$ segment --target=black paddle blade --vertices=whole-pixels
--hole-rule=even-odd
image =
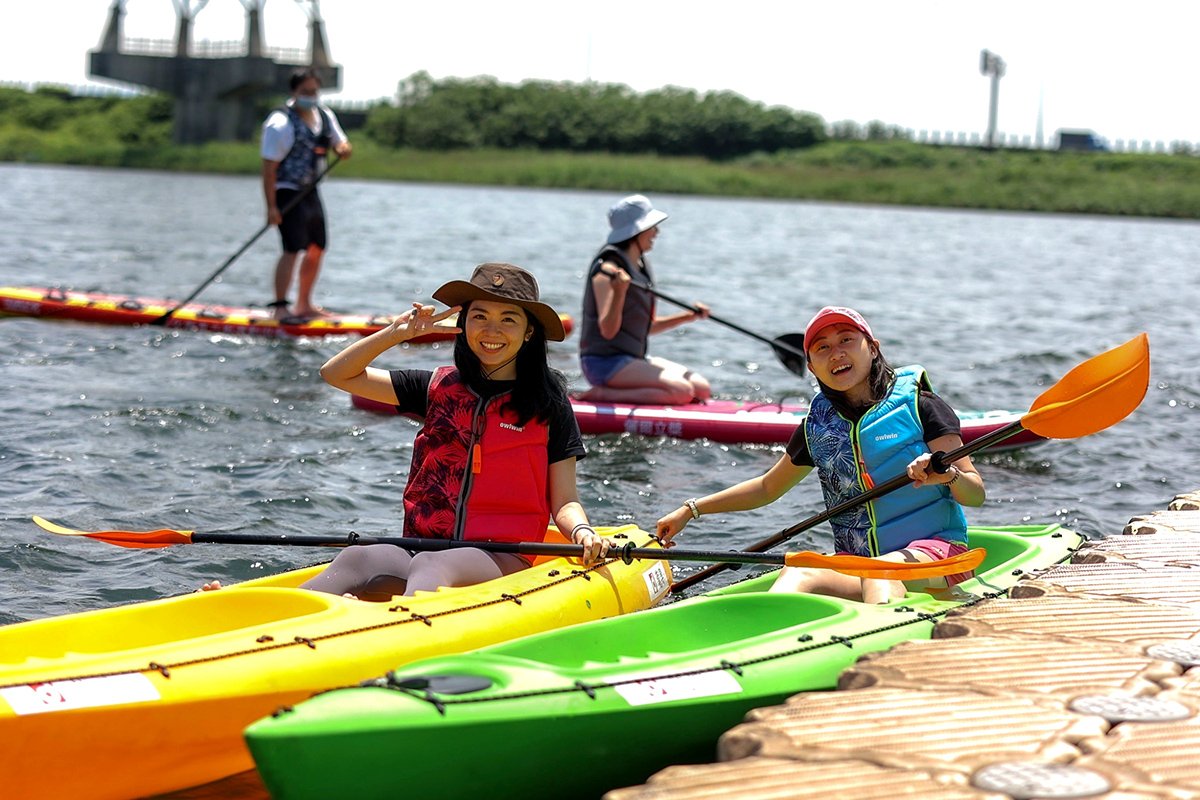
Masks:
[[[787,333],[773,339],[771,343],[779,361],[791,372],[802,377],[806,376],[807,365],[804,353],[804,333]]]

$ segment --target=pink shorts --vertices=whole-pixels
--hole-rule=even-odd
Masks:
[[[940,560],[966,552],[968,548],[964,545],[934,538],[911,541],[904,549],[919,551],[927,555],[933,560]],[[953,586],[973,577],[973,571],[945,576],[946,586]]]

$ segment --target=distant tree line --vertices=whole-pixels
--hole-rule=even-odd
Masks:
[[[400,82],[397,103],[373,103],[365,113],[346,114],[347,128],[365,116],[364,133],[386,147],[437,150],[484,148],[697,156],[723,161],[750,154],[806,149],[829,139],[905,139],[904,131],[874,121],[865,127],[853,122],[839,122],[827,127],[819,116],[782,107],[768,107],[731,92],[708,92],[671,87],[639,94],[620,84],[535,82],[507,85],[489,77],[436,80],[421,71]],[[66,87],[47,85],[32,88],[0,85],[0,159],[22,160],[36,137],[72,163],[90,148],[110,149],[109,160],[120,150],[162,147],[170,144],[174,102],[167,94],[79,96]],[[264,101],[263,114],[275,104]]]
[[[42,85],[31,91],[19,86],[0,86],[0,130],[22,128],[48,136],[101,145],[112,143],[134,146],[170,144],[174,101],[167,95],[108,96],[78,96],[65,87]]]
[[[838,121],[826,125],[818,115],[780,107],[768,107],[731,92],[702,93],[674,86],[639,94],[620,84],[531,82],[507,86],[490,77],[436,80],[420,71],[401,82],[395,104],[382,101],[341,111],[343,124],[390,148],[450,151],[458,149],[518,149],[584,153],[645,154],[706,157],[714,162],[807,151],[824,142],[913,142],[912,131],[875,120],[865,123]],[[0,161],[44,161],[103,164],[162,163],[171,141],[174,102],[168,95],[79,94],[65,86],[42,85],[33,89],[0,83]],[[1187,142],[1172,142],[1169,148],[1159,142],[1156,152],[1200,155],[1200,149]],[[262,115],[279,104],[277,99],[263,99]]]
[[[810,199],[850,202],[1200,219],[1200,158],[1163,154],[1080,153],[1011,148],[992,150],[965,145],[935,146],[912,141],[911,132],[881,123],[836,122],[823,129],[819,118],[782,109],[767,109],[730,93],[705,94],[672,88],[637,96],[625,87],[536,83],[504,88],[489,79],[434,82],[420,73],[407,81],[399,103],[380,102],[342,117],[360,146],[339,175],[356,178],[628,191],[631,185],[647,192]],[[256,145],[249,142],[211,142],[198,147],[172,144],[173,99],[164,95],[79,95],[66,87],[0,85],[0,162],[72,164],[253,175],[262,167]],[[365,134],[367,126],[386,142],[403,147],[384,146]],[[710,156],[680,159],[655,157],[665,153]],[[279,102],[264,99],[263,114]]]
[[[491,77],[432,79],[426,72],[419,72],[400,82],[396,104],[374,106],[367,117],[366,133],[384,145],[422,149],[505,148],[701,156],[719,161],[752,153],[808,148],[827,139],[824,121],[815,114],[779,107],[768,107],[731,92],[706,92],[670,87],[639,94],[620,84],[527,81],[517,85],[503,84]]]

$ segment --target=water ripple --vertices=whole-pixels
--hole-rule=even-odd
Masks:
[[[769,337],[800,330],[819,305],[854,305],[869,317],[891,362],[926,365],[938,390],[959,408],[1023,409],[1079,362],[1146,329],[1152,342],[1152,384],[1144,405],[1124,422],[1095,436],[977,458],[988,482],[989,501],[968,518],[983,524],[1062,522],[1092,537],[1119,531],[1130,516],[1165,506],[1174,494],[1197,489],[1200,448],[1192,436],[1200,394],[1199,288],[1191,275],[1200,256],[1200,226],[1192,223],[660,196],[653,199],[671,213],[652,255],[663,291],[689,301],[704,300],[722,317]],[[316,374],[321,364],[351,339],[290,341],[155,328],[122,328],[9,317],[0,323],[0,624],[190,591],[205,579],[238,580],[329,559],[325,549],[199,545],[142,552],[51,536],[32,524],[34,513],[83,529],[163,527],[229,533],[397,534],[415,424],[356,410]],[[325,306],[365,312],[394,313],[485,259],[515,259],[537,273],[547,302],[578,316],[584,271],[604,232],[608,193],[527,191],[335,181],[324,192],[334,237],[319,288]],[[0,230],[5,285],[59,285],[179,299],[197,286],[261,224],[260,194],[254,179],[0,165],[0,179],[17,195],[23,223]],[[589,456],[579,463],[580,493],[594,520],[608,524],[634,522],[645,528],[683,501],[766,471],[783,449],[613,435],[588,439]],[[787,372],[761,343],[715,323],[696,323],[654,338],[654,352],[701,368],[722,397],[772,402],[810,398],[812,382]],[[741,548],[821,511],[820,488],[811,478],[767,509],[701,519],[685,536],[696,547]],[[203,293],[204,300],[241,305],[266,301],[278,241],[265,236]],[[404,347],[380,358],[382,366],[432,368],[450,359],[448,347]],[[552,350],[552,362],[579,386],[575,338]],[[821,525],[792,540],[791,548],[827,549],[829,530]]]

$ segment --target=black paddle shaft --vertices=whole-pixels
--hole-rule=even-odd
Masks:
[[[390,544],[409,550],[429,552],[463,548],[475,548],[493,552],[553,556],[582,557],[584,548],[580,545],[539,542],[501,542],[402,537],[372,537],[352,532],[344,536],[309,536],[205,533],[193,533],[190,540],[195,543],[341,547],[353,545]],[[709,550],[683,549],[673,550],[639,547],[630,542],[620,547],[609,550],[608,559],[619,559],[627,564],[640,559],[663,560],[682,560],[715,563],[731,563],[780,565],[784,563],[785,554]]]
[[[769,339],[762,335],[709,312],[708,318],[741,333],[771,346],[786,368],[796,374],[804,376],[806,367],[806,356],[802,349],[795,346],[796,341],[803,342],[803,334],[789,334],[773,339]],[[666,301],[695,313],[699,313],[699,309],[695,306],[673,297],[651,286],[635,281],[631,281],[632,285],[648,292]]]
[[[193,300],[257,241],[272,226],[268,221],[258,231],[235,252],[186,298],[154,320],[150,324],[159,326],[165,325],[174,314]],[[313,182],[302,188],[281,210],[281,216],[285,215],[314,190],[316,186],[340,160],[335,155],[328,165],[317,175]]]
[[[798,534],[857,506],[875,499],[911,483],[907,473],[902,473],[871,489],[837,504],[782,531],[747,547],[744,552],[762,552],[792,538]],[[962,458],[1013,436],[1023,429],[1022,421],[1016,421],[947,453],[937,452],[931,457],[931,469],[943,474],[952,463]],[[676,593],[727,568],[725,564],[715,564],[674,583],[671,592]]]

